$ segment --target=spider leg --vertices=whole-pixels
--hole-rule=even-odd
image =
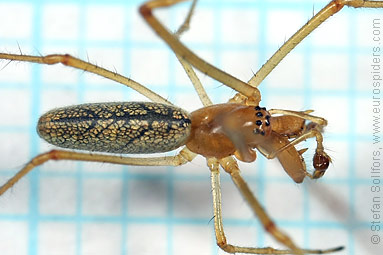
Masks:
[[[344,6],[347,6],[357,8],[383,8],[383,1],[372,1],[350,0],[333,0],[323,8],[313,17],[282,45],[274,54],[258,71],[248,82],[251,86],[258,87],[259,85],[267,76],[281,61],[288,53],[314,30],[325,21],[333,15],[340,11]]]
[[[181,64],[192,83],[200,99],[200,100],[205,107],[213,104],[206,92],[193,68],[191,64],[186,61],[179,54],[175,54],[180,63]],[[190,25],[191,18],[193,14],[197,1],[198,0],[193,0],[193,2],[184,21],[178,29],[174,34],[175,37],[180,38],[180,37],[183,33],[189,29]]]
[[[133,80],[119,74],[82,60],[74,57],[67,54],[62,55],[58,54],[43,56],[35,56],[18,54],[14,54],[0,53],[0,59],[7,59],[11,61],[16,61],[29,62],[43,64],[52,65],[60,63],[67,66],[93,73],[111,80],[115,81],[131,88],[135,90],[145,96],[149,99],[155,102],[173,105],[169,101],[144,86]]]
[[[219,171],[219,163],[217,159],[213,158],[208,159],[207,163],[211,171],[211,182],[213,198],[214,217],[215,231],[217,245],[226,252],[231,253],[239,253],[262,254],[289,254],[292,252],[288,250],[281,250],[270,248],[271,247],[262,248],[242,247],[229,244],[226,239],[223,226],[222,218],[221,197],[221,193]]]
[[[227,252],[232,253],[268,254],[323,254],[338,251],[343,249],[343,247],[339,247],[322,250],[300,249],[291,239],[291,238],[280,230],[271,219],[260,204],[240,174],[240,171],[236,161],[231,156],[218,161],[224,170],[229,173],[234,183],[253,211],[260,221],[266,231],[270,233],[275,239],[290,249],[291,250],[279,250],[268,247],[264,248],[260,248],[240,247],[227,244],[224,234],[222,225],[220,189],[219,180],[219,173],[217,163],[211,160],[207,162],[211,170],[214,208],[214,212],[216,227],[215,227],[218,245]]]
[[[152,9],[169,6],[184,1],[184,0],[161,0],[157,1],[151,1],[147,2],[140,7],[140,13],[146,21],[159,36],[171,47],[174,52],[193,66],[205,74],[230,87],[246,96],[258,104],[261,99],[261,96],[259,90],[223,71],[210,64],[199,57],[178,40],[179,39],[166,29],[152,13]]]
[[[99,162],[107,163],[128,165],[145,166],[179,166],[191,161],[195,158],[196,154],[190,151],[186,148],[183,148],[177,155],[173,156],[157,157],[143,158],[123,157],[115,155],[94,154],[90,154],[71,151],[59,150],[52,150],[49,152],[40,154],[35,157],[28,163],[10,179],[6,183],[0,187],[0,196],[4,193],[10,188],[18,181],[31,171],[38,166],[43,164],[48,161],[53,160],[71,160],[76,161]]]

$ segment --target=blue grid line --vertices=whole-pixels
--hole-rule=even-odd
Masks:
[[[288,220],[279,220],[278,223],[281,227],[296,227],[303,228],[307,224],[308,227],[325,229],[328,228],[334,228],[336,229],[342,227],[341,223],[334,224],[334,222],[330,221],[310,221],[306,223],[299,220],[294,221]],[[122,219],[120,216],[83,216],[79,219],[83,222],[98,222],[102,223],[109,222],[107,223],[114,222],[119,223]],[[71,222],[78,219],[76,216],[57,215],[50,216],[43,216],[39,218],[39,221],[44,221],[49,222],[53,221],[66,222]],[[184,219],[176,218],[178,219],[174,219],[174,223],[178,225],[207,225],[206,218]],[[145,224],[162,224],[165,218],[154,218],[136,217],[132,217],[127,223],[137,223],[137,222]],[[229,218],[224,220],[228,225],[247,226],[250,224],[253,224],[253,219],[244,220],[240,219],[235,219]],[[13,221],[17,221],[24,220],[28,219],[28,215],[15,217],[11,215],[3,217],[5,218],[8,217],[8,220]],[[369,222],[365,222],[361,223],[355,224],[354,228],[364,228],[369,226]],[[209,225],[213,224],[212,221]]]
[[[353,122],[354,124],[356,120],[353,113],[356,109],[356,105],[351,102],[355,102],[357,97],[355,93],[356,83],[355,84],[356,76],[355,78],[356,66],[356,58],[354,54],[352,54],[355,50],[355,41],[356,39],[354,33],[349,32],[350,37],[349,39],[351,43],[349,48],[350,54],[350,63],[349,61],[351,71],[350,75],[349,86],[349,91],[351,99],[350,105],[349,118],[350,125],[351,127]],[[349,132],[350,132],[350,140],[349,153],[347,154],[352,155],[350,160],[351,162],[349,171],[350,181],[353,182],[353,186],[355,185],[354,181],[354,177],[356,174],[355,165],[356,161],[355,158],[356,154],[355,147],[355,139],[352,138],[355,137],[355,130],[351,128]],[[355,192],[353,188],[349,186],[350,203],[349,201],[350,211],[350,216],[353,217],[354,215],[353,208],[355,208]],[[349,233],[349,243],[351,244],[348,249],[351,255],[355,254],[355,245],[351,230]],[[352,22],[352,18],[350,16],[348,21]],[[353,225],[350,219],[346,220]]]
[[[33,255],[37,254],[38,226],[39,209],[38,208],[40,202],[39,199],[39,171],[34,171],[29,175],[30,181],[30,198],[29,207],[29,218],[28,223],[30,236],[29,234],[28,246],[29,254]],[[32,85],[31,94],[32,92],[31,111],[31,115],[33,119],[37,119],[39,115],[39,105],[35,102],[40,102],[41,90],[40,67],[35,64],[32,68],[32,75],[31,79]],[[32,30],[33,32],[32,41],[34,45],[41,45],[40,37],[41,15],[42,11],[39,5],[35,5],[33,9],[33,21]],[[38,153],[37,145],[38,141],[36,136],[31,136],[30,147],[31,154],[30,155],[31,158]],[[36,129],[31,125],[30,127],[32,132]]]

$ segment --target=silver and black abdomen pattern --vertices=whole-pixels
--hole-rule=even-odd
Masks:
[[[188,113],[181,109],[176,107],[163,104],[147,102],[111,102],[109,103],[99,103],[78,105],[54,109],[41,116],[38,123],[37,130],[40,136],[48,142],[59,147],[82,150],[115,153],[150,153],[170,151],[177,148],[185,143],[190,134],[191,124]]]

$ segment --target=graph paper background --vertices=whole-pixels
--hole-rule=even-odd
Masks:
[[[377,254],[383,247],[370,242],[371,201],[369,171],[371,163],[371,101],[370,72],[372,40],[372,19],[382,17],[382,12],[371,10],[354,10],[346,8],[337,16],[331,19],[293,51],[262,84],[263,106],[296,110],[315,109],[317,114],[330,120],[325,136],[325,145],[334,162],[323,179],[298,185],[288,178],[279,164],[259,157],[256,163],[240,165],[252,189],[274,219],[301,246],[311,248],[327,248],[343,245],[347,248],[338,254],[357,255]],[[163,167],[147,168],[71,162],[49,162],[31,173],[0,198],[0,254],[5,255],[27,255],[64,254],[68,255],[127,254],[224,254],[215,244],[212,216],[212,203],[209,173],[203,158],[199,158],[179,168]],[[0,1],[0,52],[35,54],[69,53],[125,75],[149,87],[176,104],[190,111],[201,106],[190,84],[170,50],[151,32],[138,15],[137,9],[141,1],[47,1]],[[39,115],[55,107],[87,102],[146,100],[144,97],[129,89],[104,79],[59,65],[51,67],[1,61],[0,82],[0,181],[4,182],[34,156],[53,148],[38,137],[35,128]],[[324,5],[326,1],[210,1],[199,2],[190,31],[182,37],[192,49],[209,61],[246,81],[284,41]],[[227,176],[223,175],[223,215],[228,242],[244,246],[280,246],[265,233]],[[155,12],[171,29],[175,29],[186,13],[189,4],[182,4],[177,7]],[[202,75],[202,80],[214,102],[225,102],[235,92]],[[305,156],[308,162],[314,153],[311,149]]]

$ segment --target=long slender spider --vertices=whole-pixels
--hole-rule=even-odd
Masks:
[[[226,85],[235,87],[246,95],[250,97],[250,100],[245,100],[241,97],[236,97],[237,103],[241,103],[245,102],[251,105],[251,104],[258,105],[260,98],[257,90],[251,89],[248,85],[246,86],[240,82],[235,80],[227,82],[228,77],[227,77],[220,81]],[[228,245],[223,242],[224,238],[222,230],[219,226],[220,226],[220,217],[217,217],[220,208],[215,208],[215,212],[216,216],[215,218],[217,229],[218,229],[217,234],[218,241],[221,247],[225,250],[229,252],[249,252],[253,253],[258,252],[269,252],[278,253],[278,251],[270,249],[262,250],[258,250],[250,248],[235,247]],[[214,191],[218,192],[217,180],[218,174],[216,168],[218,163],[224,166],[228,162],[232,161],[228,159],[223,159],[217,162],[217,161],[210,159],[208,162],[212,171],[213,189]],[[236,146],[237,149],[236,156],[244,161],[251,161],[255,159],[250,155],[246,154],[246,150],[240,147],[241,141],[236,140],[235,136],[230,138]],[[280,150],[276,150],[276,149],[273,145],[271,149],[261,145],[258,147],[263,153],[271,155],[269,151],[270,149],[272,152],[277,151],[276,155],[277,156],[284,152],[294,148],[294,147],[285,148]],[[280,251],[281,253],[285,253],[289,252],[300,253],[304,252],[288,241],[284,240],[283,243],[289,247],[292,251]],[[193,56],[188,53],[182,52],[178,52],[180,46],[176,46],[175,51],[179,53],[181,57],[194,64],[199,65],[198,62],[193,62],[193,59],[189,59],[189,56]],[[97,161],[110,161],[106,156],[96,158],[94,155],[89,156],[81,156],[81,159],[89,158],[93,158]],[[302,113],[295,113],[299,115],[297,116],[309,118],[309,120],[319,121],[321,119],[309,116]],[[202,71],[209,75],[215,76],[216,72],[210,73],[210,68],[203,67]],[[141,12],[147,17],[151,17],[147,8],[141,8]],[[81,154],[67,153],[64,152],[60,155],[64,155],[64,159],[68,154],[69,158],[76,159],[71,157]],[[220,204],[219,199],[220,194],[215,192],[216,206]],[[149,98],[154,99],[154,101],[163,101],[159,98],[154,95],[152,96],[149,95]],[[14,55],[10,55],[7,54],[3,55],[3,58],[7,58],[7,56],[12,56],[9,58],[17,59]],[[293,130],[292,135],[300,137],[301,133],[297,133],[297,131]],[[262,214],[262,211],[259,211],[259,208],[254,210],[261,214],[261,218],[266,219]],[[324,171],[316,172],[318,176],[315,176],[314,172],[314,177],[320,177],[323,172]],[[22,59],[19,59],[26,61],[26,55],[20,55]],[[319,154],[326,158],[326,155],[320,150]],[[302,177],[297,177],[296,181],[300,183]],[[255,208],[257,207],[255,202],[250,202]],[[56,157],[55,153],[47,154],[51,156]],[[259,130],[258,133],[266,132],[268,131]],[[7,188],[13,185],[11,182],[9,186],[2,186]],[[255,81],[255,83],[250,83],[258,85],[259,81]],[[292,169],[293,173],[290,172],[290,174],[294,174],[296,170]],[[242,179],[233,178],[238,182]],[[285,165],[285,169],[289,172],[287,168],[289,167]],[[169,163],[169,158],[164,159]],[[304,175],[309,175],[309,173],[304,172]],[[245,187],[240,182],[239,186]],[[115,158],[116,162],[121,160]],[[266,228],[271,229],[267,225],[266,223]],[[85,69],[89,72],[89,67]],[[320,136],[320,133],[314,133]],[[208,155],[209,156],[213,156],[216,154]],[[155,27],[159,27],[156,23]],[[238,87],[234,84],[239,84]],[[266,113],[262,112],[263,116]],[[232,124],[228,123],[229,127]],[[145,162],[145,164],[150,162],[151,161]],[[274,112],[279,113],[278,110]],[[283,236],[280,241],[284,239]],[[51,59],[55,59],[52,56]],[[190,148],[194,148],[191,145]],[[288,161],[287,164],[291,164]],[[244,192],[243,188],[241,192]],[[228,168],[225,170],[229,171]],[[215,77],[220,79],[220,77]],[[197,149],[192,149],[197,151]],[[321,146],[319,143],[319,147]],[[262,76],[257,77],[263,77]],[[145,94],[148,95],[148,93]],[[142,159],[139,160],[142,161]]]

